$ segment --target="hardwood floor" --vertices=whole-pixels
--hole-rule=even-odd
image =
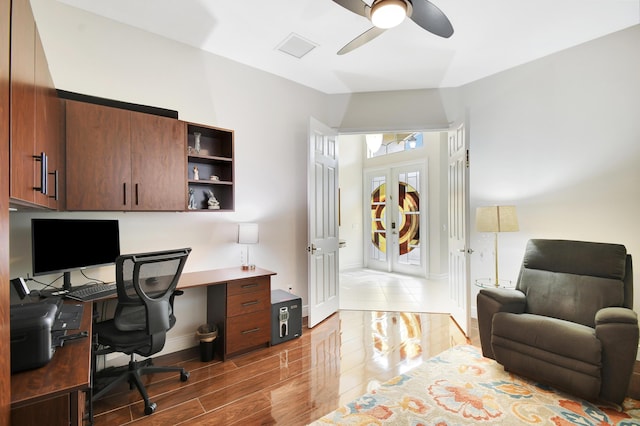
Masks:
[[[424,360],[445,350],[453,344],[466,343],[465,338],[447,314],[406,313],[359,311],[340,311],[312,329],[304,328],[300,338],[278,345],[258,350],[226,361],[201,362],[198,347],[154,359],[155,365],[182,365],[192,374],[187,382],[180,382],[178,374],[164,374],[146,378],[148,392],[152,401],[157,403],[157,411],[148,417],[143,414],[144,406],[137,390],[129,390],[126,384],[94,403],[94,425],[144,424],[157,425],[303,425],[315,420],[365,392],[373,384],[387,380],[419,364]],[[472,329],[471,342],[477,340]]]

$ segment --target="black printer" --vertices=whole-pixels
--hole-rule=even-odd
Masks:
[[[10,306],[10,314],[11,373],[37,368],[47,364],[53,356],[56,346],[53,341],[52,332],[59,306],[55,303],[25,303]]]

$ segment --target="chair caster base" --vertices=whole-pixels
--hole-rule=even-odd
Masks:
[[[146,405],[144,411],[145,415],[150,415],[154,413],[157,408],[157,404],[155,403],[151,403],[148,405]]]

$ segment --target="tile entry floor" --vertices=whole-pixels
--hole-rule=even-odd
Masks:
[[[448,283],[447,279],[437,280],[430,280],[423,278],[366,269],[353,269],[340,272],[340,310],[349,310],[411,312],[449,313]]]

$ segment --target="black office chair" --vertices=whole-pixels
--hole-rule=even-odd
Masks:
[[[184,249],[125,255],[119,256],[116,261],[116,280],[118,301],[113,319],[94,324],[95,333],[94,368],[96,356],[114,352],[121,352],[131,356],[128,367],[120,368],[108,368],[96,373],[94,383],[102,382],[106,378],[113,380],[93,395],[92,401],[102,397],[117,384],[128,381],[132,390],[135,385],[144,399],[145,407],[144,412],[148,415],[156,411],[157,405],[151,402],[141,378],[143,374],[166,372],[180,372],[181,381],[188,381],[189,375],[184,368],[153,366],[150,358],[143,361],[135,361],[135,354],[147,357],[157,353],[163,349],[167,331],[172,328],[176,321],[173,311],[174,297],[183,293],[175,290],[191,248]]]

